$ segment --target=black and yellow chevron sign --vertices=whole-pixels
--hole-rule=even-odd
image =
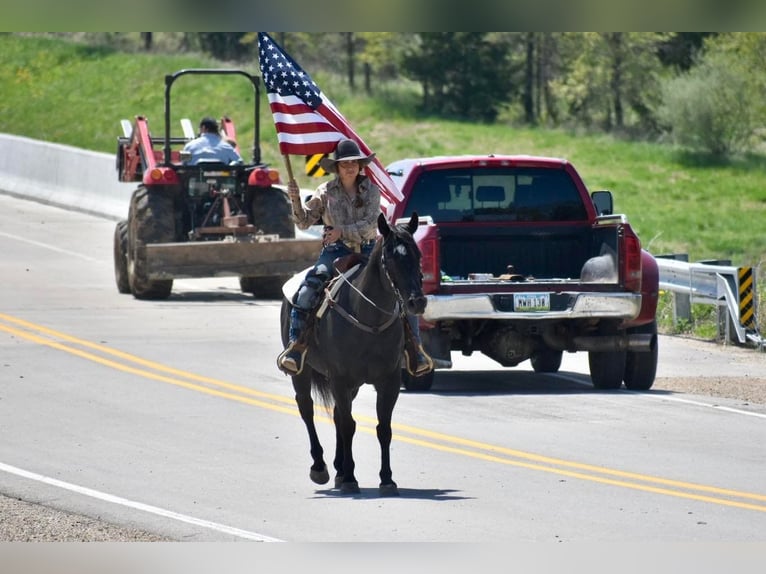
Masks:
[[[319,163],[322,158],[327,156],[327,154],[315,154],[306,156],[306,166],[305,170],[307,175],[313,177],[324,177],[328,173],[321,167]]]
[[[740,320],[742,326],[746,327],[754,327],[755,318],[754,313],[754,281],[752,271],[752,267],[742,267],[738,269],[739,283],[739,298]]]

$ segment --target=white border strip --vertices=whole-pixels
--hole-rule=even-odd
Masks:
[[[93,498],[146,512],[167,518],[239,537],[244,539],[265,542],[283,542],[283,540],[221,524],[181,514],[168,510],[119,497],[31,472],[0,462],[0,470],[12,474],[67,490]]]

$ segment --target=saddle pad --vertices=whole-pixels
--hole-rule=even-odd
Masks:
[[[292,302],[294,296],[304,279],[307,273],[313,266],[311,266],[295,274],[287,281],[282,285],[282,292],[284,296],[288,301]]]

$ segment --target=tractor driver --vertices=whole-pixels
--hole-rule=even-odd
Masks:
[[[190,141],[184,146],[183,151],[191,154],[191,158],[186,162],[191,165],[195,165],[201,161],[215,161],[227,164],[236,163],[242,163],[242,159],[240,155],[232,145],[220,135],[217,121],[210,117],[205,117],[200,121],[199,128],[200,132],[198,137]]]

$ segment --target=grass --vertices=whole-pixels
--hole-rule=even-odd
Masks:
[[[521,153],[565,157],[575,164],[590,189],[610,189],[614,193],[616,211],[626,214],[642,239],[644,247],[654,254],[687,253],[691,262],[703,259],[727,259],[735,266],[754,265],[761,302],[765,285],[766,236],[762,231],[766,216],[766,156],[750,155],[723,161],[687,152],[666,144],[626,141],[608,135],[519,127],[510,122],[487,125],[427,117],[417,113],[418,87],[404,82],[375,85],[374,94],[352,93],[342,80],[318,71],[307,70],[385,164],[400,158],[455,153]],[[59,39],[0,34],[0,132],[9,133],[114,154],[121,119],[142,115],[148,116],[154,136],[163,132],[164,76],[182,68],[227,66],[195,54],[125,53],[113,49],[75,44]],[[219,79],[184,77],[173,85],[173,125],[180,133],[178,119],[188,116],[195,122],[203,115],[231,115],[237,124],[240,146],[247,150],[254,130],[252,88],[240,76]],[[262,93],[260,118],[262,159],[275,166],[284,165],[278,151],[272,118]],[[292,157],[291,161],[301,187],[316,187],[321,181],[302,174],[302,158]],[[236,66],[258,75],[257,63]]]

